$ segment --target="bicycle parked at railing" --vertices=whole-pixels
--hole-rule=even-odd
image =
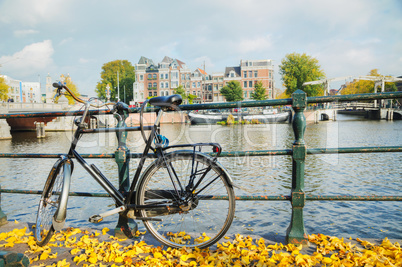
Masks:
[[[86,105],[82,116],[74,120],[77,127],[68,153],[60,157],[52,168],[45,184],[39,205],[35,230],[34,234],[38,245],[42,246],[48,243],[55,231],[61,230],[66,219],[67,205],[71,177],[74,167],[73,158],[80,163],[87,172],[97,181],[116,203],[116,207],[101,214],[90,216],[89,221],[95,223],[102,221],[106,217],[117,213],[132,219],[142,220],[149,232],[160,242],[165,245],[178,248],[183,246],[204,248],[213,244],[223,237],[229,228],[233,220],[235,211],[235,198],[232,179],[225,169],[217,160],[222,148],[218,143],[203,143],[169,146],[167,138],[160,134],[160,122],[163,112],[169,110],[177,110],[182,101],[181,95],[174,95],[152,98],[144,102],[141,107],[140,127],[110,128],[102,131],[141,131],[144,140],[146,145],[133,178],[129,191],[124,194],[118,191],[94,164],[89,165],[76,150],[77,144],[83,134],[101,132],[102,129],[86,129],[92,101],[85,101],[75,96],[64,84],[54,82],[53,86],[57,88],[57,96],[64,89],[77,101]],[[156,120],[152,126],[143,126],[143,112],[148,103],[158,108]],[[123,120],[123,114],[128,112],[128,106],[124,103],[119,102],[114,104],[113,112],[119,120]],[[156,159],[142,172],[146,159],[151,157],[148,151],[152,151]],[[201,148],[210,147],[217,154],[213,157],[201,152]],[[150,136],[146,136],[145,131],[150,131]]]

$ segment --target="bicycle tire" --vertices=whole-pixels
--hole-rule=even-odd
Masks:
[[[235,211],[235,195],[230,177],[223,167],[209,156],[201,153],[190,151],[177,151],[165,155],[166,165],[162,159],[155,160],[144,173],[139,182],[136,201],[140,205],[150,205],[163,202],[171,208],[147,209],[139,209],[140,215],[144,217],[160,217],[163,221],[142,220],[148,230],[159,242],[170,247],[179,248],[185,246],[203,248],[209,247],[221,239],[227,232],[233,220]],[[178,208],[178,202],[185,194],[186,189],[180,189],[176,180],[177,193],[167,170],[167,165],[171,166],[176,176],[181,182],[183,188],[188,185],[189,178],[193,170],[196,184],[203,177],[202,181],[196,189],[186,195],[193,200]],[[179,191],[180,197],[176,196]]]
[[[39,246],[43,246],[47,244],[53,235],[55,230],[59,230],[63,227],[66,216],[67,203],[72,167],[72,161],[65,158],[57,161],[51,170],[44,187],[38,207],[36,223],[34,234],[36,242]]]

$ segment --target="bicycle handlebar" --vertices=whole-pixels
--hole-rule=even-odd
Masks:
[[[77,96],[65,85],[60,82],[56,83],[57,82],[53,83],[53,87],[57,88],[57,92],[55,96],[56,97],[61,94],[60,93],[61,89],[65,89],[73,98],[75,100],[78,102],[85,104],[87,102]]]

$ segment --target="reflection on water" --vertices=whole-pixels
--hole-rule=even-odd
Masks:
[[[402,153],[369,153],[371,154],[308,155],[305,168],[305,193],[317,195],[400,195],[402,166]],[[304,216],[306,231],[310,233],[324,233],[348,237],[401,238],[402,230],[400,219],[402,212],[400,202],[346,202],[312,201],[306,203]],[[203,142],[219,142],[225,151],[241,151],[291,149],[294,138],[292,127],[288,124],[248,125],[229,126],[207,125],[192,126],[188,125],[167,124],[162,126],[162,134],[170,139],[170,144],[177,144]],[[387,146],[401,146],[402,121],[388,122],[384,121],[352,120],[348,117],[339,115],[336,122],[325,122],[307,125],[305,137],[308,148]],[[265,156],[254,157],[220,158],[221,163],[225,166],[239,188],[235,188],[236,195],[289,195],[291,184],[291,156]],[[235,220],[229,233],[256,234],[271,238],[276,237],[282,242],[292,214],[290,202],[280,201],[238,201]],[[55,159],[0,159],[0,183],[3,188],[41,190],[45,180]],[[36,139],[35,133],[14,133],[11,140],[0,141],[0,153],[67,153],[72,132],[48,132],[45,139]],[[69,201],[68,222],[69,226],[115,227],[117,216],[111,217],[106,223],[96,226],[90,225],[87,221],[90,215],[106,211],[106,206],[113,208],[113,202],[107,198],[92,198],[72,197]],[[2,208],[10,220],[34,221],[39,197],[35,195],[2,194]],[[118,145],[114,133],[95,135],[85,135],[79,144],[78,151],[82,153],[113,153]],[[82,167],[76,163],[72,181],[72,190],[82,192],[103,192],[101,187],[86,174]],[[88,161],[96,164],[113,183],[118,185],[117,166],[113,159],[93,159]],[[144,145],[140,132],[129,132],[127,144],[131,152],[142,152]],[[139,160],[132,159],[129,164],[132,175]]]

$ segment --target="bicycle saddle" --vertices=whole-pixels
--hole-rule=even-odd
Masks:
[[[156,97],[149,99],[149,104],[154,105],[152,106],[167,107],[177,106],[180,105],[182,102],[182,98],[180,95],[176,94],[175,95],[165,96]]]

